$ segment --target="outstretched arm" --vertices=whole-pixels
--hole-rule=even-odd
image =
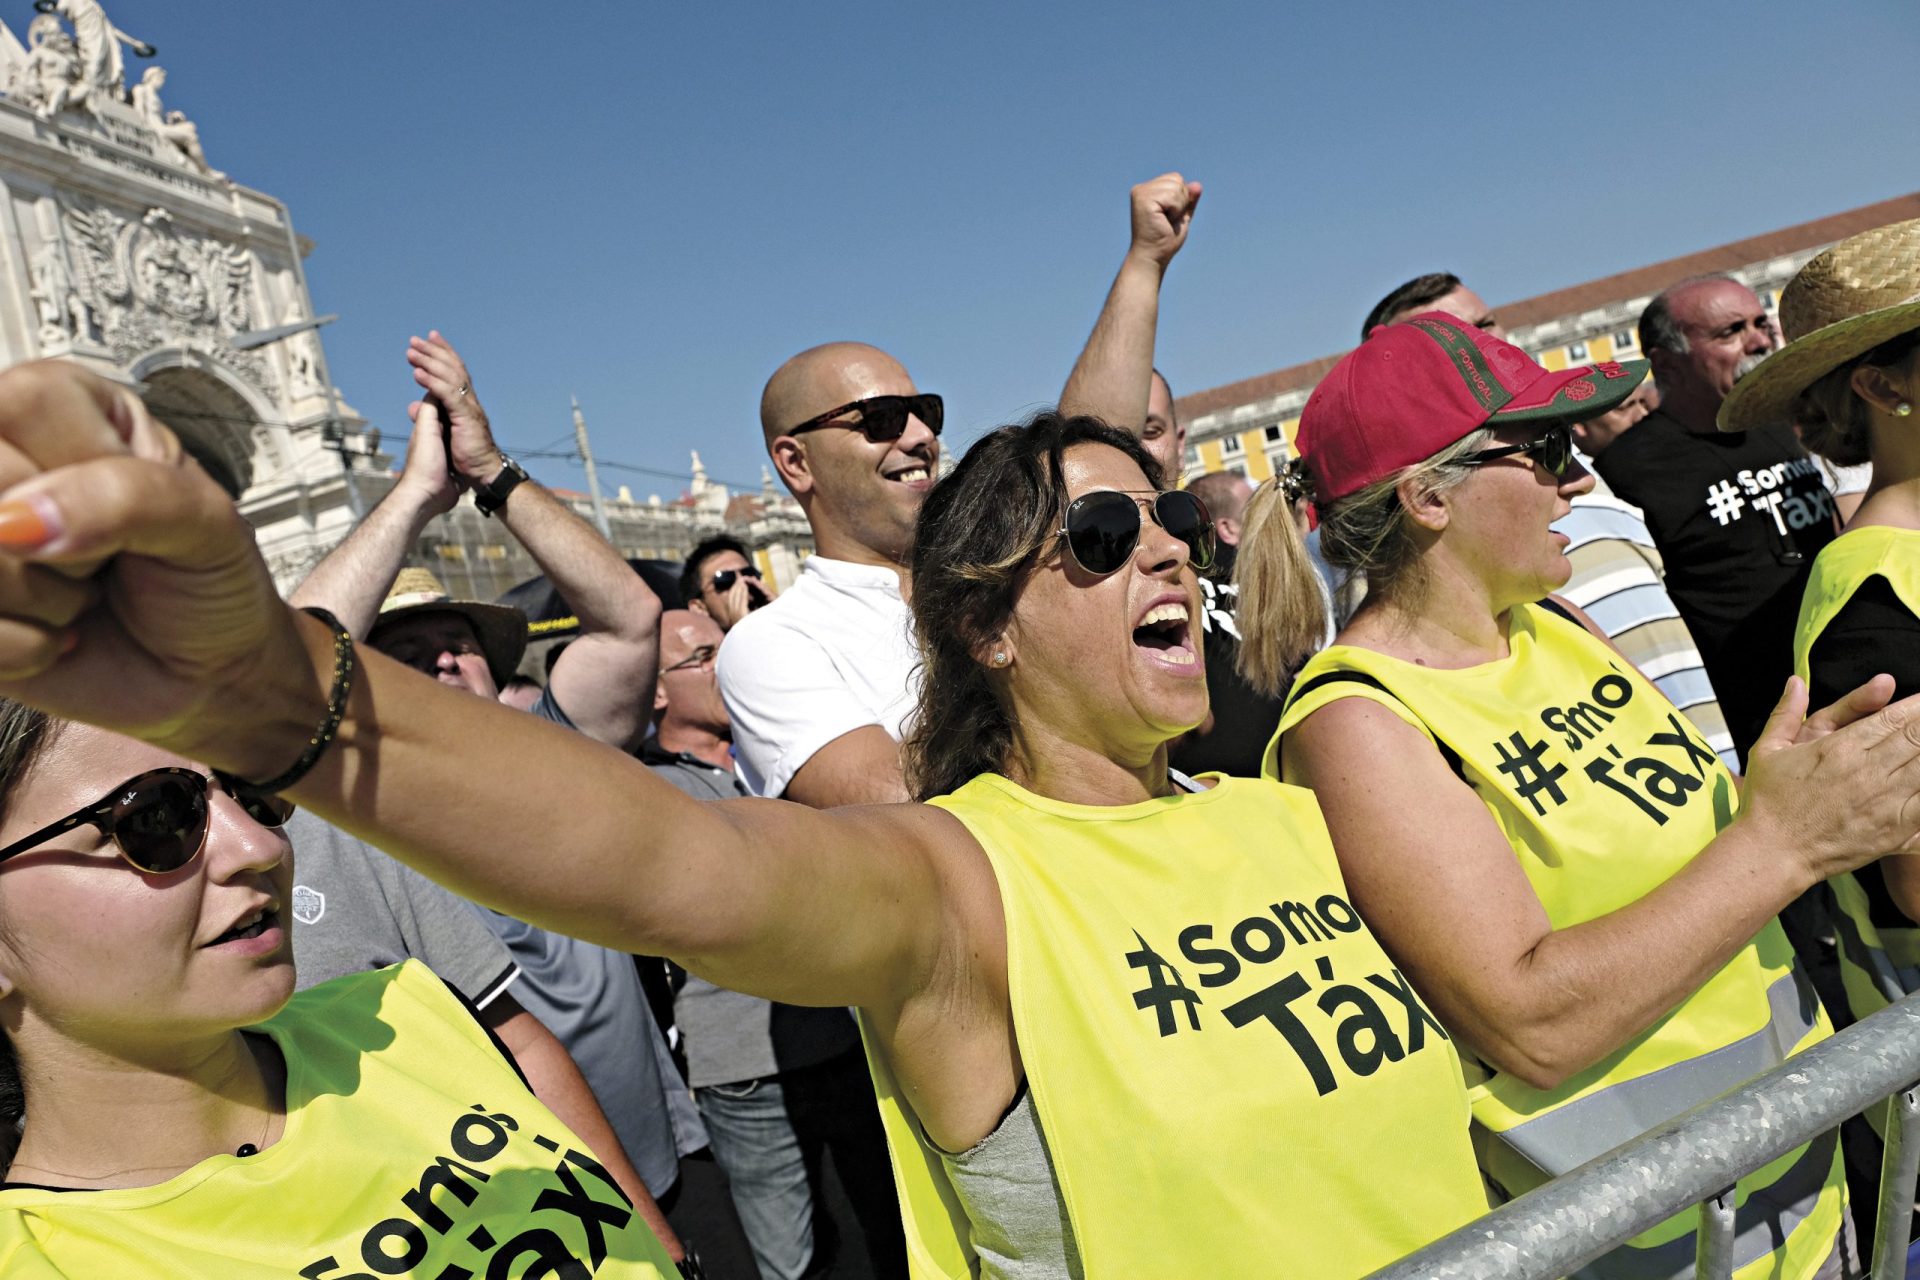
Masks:
[[[649,721],[658,666],[660,601],[611,544],[543,486],[528,480],[513,490],[499,516],[580,619],[580,636],[562,652],[549,678],[548,691],[580,732],[623,749],[637,743]],[[412,338],[407,355],[418,383],[429,392],[429,413],[436,404],[446,407],[453,467],[465,487],[482,488],[500,474],[505,465],[462,360],[436,330],[425,339]]]
[[[1138,434],[1145,422],[1153,366],[1161,286],[1166,268],[1183,245],[1203,188],[1172,172],[1131,189],[1131,243],[1090,337],[1061,394],[1060,412],[1093,416]]]
[[[688,798],[624,753],[490,701],[442,685],[364,648],[344,719],[331,745],[290,796],[467,896],[535,923],[629,951],[672,956],[720,984],[782,1001],[896,1009],[966,947],[957,940],[998,904],[977,846],[951,816],[912,805],[824,813],[770,800],[704,804]],[[301,756],[323,715],[333,664],[329,629],[282,604],[247,523],[132,393],[64,364],[45,360],[0,374],[0,610],[0,694],[137,737],[245,778],[271,778]]]
[[[388,493],[309,574],[290,598],[295,607],[323,607],[333,612],[356,638],[365,638],[377,619],[380,605],[429,520],[453,507],[460,494],[449,474],[447,450],[441,420],[425,403],[412,406],[414,428],[401,478]]]

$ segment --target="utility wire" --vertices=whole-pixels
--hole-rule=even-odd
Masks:
[[[231,424],[250,428],[261,425],[276,426],[294,436],[323,431],[329,423],[299,424],[281,424],[265,423],[257,417],[227,414],[201,408],[148,403],[149,411],[163,420],[170,417]],[[577,463],[583,461],[576,450],[555,448],[572,440],[570,431],[540,449],[521,449],[507,442],[495,440],[502,449],[518,458],[562,460]],[[686,482],[694,478],[688,473],[596,458],[597,464],[604,468]],[[735,491],[747,492],[758,491],[761,481],[746,482],[712,475],[708,477]]]

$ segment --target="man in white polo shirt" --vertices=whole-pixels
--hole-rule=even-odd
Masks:
[[[731,725],[735,764],[748,791],[819,807],[908,800],[898,746],[915,703],[908,570],[918,512],[937,474],[943,407],[939,396],[920,393],[900,362],[870,345],[844,342],[815,347],[792,357],[775,372],[763,392],[760,418],[773,465],[810,520],[816,549],[791,587],[733,624],[718,652],[717,679]],[[872,1098],[864,1060],[857,1047],[803,1071],[781,1072],[776,1093],[751,1080],[759,1097],[735,1100],[732,1110],[751,1108],[762,1149],[734,1153],[748,1165],[781,1165],[788,1151],[830,1152],[855,1208],[875,1276],[904,1278],[908,1272],[876,1109],[850,1100]]]
[[[771,603],[741,619],[728,634],[719,658],[719,683],[730,716],[739,771],[752,792],[820,807],[908,800],[897,745],[916,699],[911,676],[917,660],[910,631],[908,564],[918,511],[937,474],[943,408],[939,396],[920,393],[902,364],[874,346],[835,342],[790,358],[769,380],[760,405],[763,430],[772,462],[810,520],[816,548],[795,583]]]

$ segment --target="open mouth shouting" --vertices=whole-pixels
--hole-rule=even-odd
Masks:
[[[1132,643],[1157,664],[1176,671],[1193,672],[1199,669],[1198,655],[1193,641],[1190,606],[1183,597],[1163,597],[1154,602],[1132,630]]]

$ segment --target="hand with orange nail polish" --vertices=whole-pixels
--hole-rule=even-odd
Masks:
[[[258,727],[283,716],[290,724],[310,718],[304,701],[315,678],[301,632],[277,592],[249,528],[228,496],[193,462],[132,392],[65,362],[41,361],[0,372],[0,692],[56,714],[127,732],[200,760],[245,772],[283,766],[279,731]],[[282,712],[271,707],[277,697],[299,706]]]

